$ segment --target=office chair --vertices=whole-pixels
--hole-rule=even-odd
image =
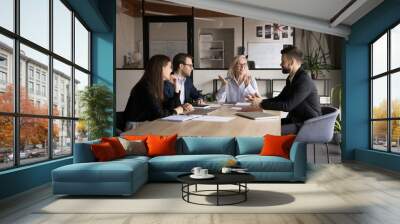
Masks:
[[[327,153],[327,160],[329,164],[329,152],[328,143],[332,140],[334,132],[334,125],[339,112],[337,108],[326,106],[321,107],[322,115],[308,120],[304,122],[300,129],[298,133],[295,141],[298,141],[314,145],[314,164],[315,162],[315,144],[325,144]]]

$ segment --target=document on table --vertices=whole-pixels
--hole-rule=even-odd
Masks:
[[[252,104],[249,102],[238,102],[234,105],[237,107],[242,107],[249,106]]]
[[[234,119],[235,117],[218,116],[204,115],[193,119],[195,121],[199,121],[216,122],[228,122]]]
[[[167,121],[181,122],[194,119],[201,116],[202,115],[170,115],[172,116],[168,116],[161,119]]]

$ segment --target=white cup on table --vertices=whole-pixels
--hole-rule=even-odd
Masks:
[[[201,169],[200,172],[200,176],[207,176],[208,174],[208,169]]]
[[[202,175],[201,174],[202,167],[196,167],[192,168],[191,172],[195,175],[198,176]]]

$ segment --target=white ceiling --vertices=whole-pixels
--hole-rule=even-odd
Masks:
[[[300,28],[339,36],[346,37],[350,34],[350,26],[382,2],[384,0],[356,0],[353,4],[342,16],[337,24],[331,24],[330,20],[352,0],[167,0],[169,1],[186,5],[225,13],[244,17],[280,23]]]
[[[349,0],[249,0],[221,0],[224,1],[237,2],[235,3],[250,5],[263,8],[272,9],[299,15],[306,16],[313,18],[320,19],[328,21],[348,3],[351,1]]]

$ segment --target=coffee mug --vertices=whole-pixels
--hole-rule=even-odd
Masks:
[[[224,173],[229,173],[233,170],[231,168],[227,167],[222,167],[222,168],[221,172]]]
[[[192,168],[191,172],[195,175],[199,176],[200,174],[201,176],[200,172],[202,169],[202,167],[196,167]]]
[[[200,172],[200,176],[207,176],[208,174],[208,169],[201,169]]]

